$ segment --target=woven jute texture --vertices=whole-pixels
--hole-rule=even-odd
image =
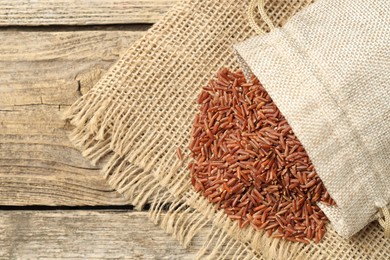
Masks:
[[[386,247],[380,227],[374,222],[352,239],[345,239],[337,235],[331,226],[321,244],[301,245],[270,238],[264,234],[251,228],[241,229],[222,212],[218,211],[192,188],[187,167],[189,157],[188,146],[192,121],[197,110],[196,99],[203,85],[222,67],[238,68],[232,45],[255,35],[248,22],[247,15],[248,1],[224,0],[186,0],[181,2],[172,10],[141,39],[132,46],[95,86],[72,106],[65,116],[75,127],[71,135],[72,142],[82,150],[83,154],[93,162],[102,164],[102,173],[113,187],[126,196],[130,201],[140,209],[147,201],[151,202],[150,219],[173,235],[185,246],[191,246],[191,241],[202,232],[208,235],[199,251],[199,257],[243,259],[265,258],[292,259],[317,258],[322,259],[381,258],[390,256],[390,248]],[[298,11],[310,4],[311,0],[272,0],[266,2],[265,9],[274,24],[281,26]],[[175,152],[178,146],[183,151],[184,161],[178,160]],[[269,28],[257,16],[258,25],[266,32]]]
[[[388,89],[390,80],[390,20],[389,3],[385,0],[319,0],[293,18],[285,27],[276,29],[264,36],[257,36],[236,46],[241,57],[263,84],[292,127],[307,151],[318,173],[338,207],[330,207],[325,205],[321,207],[331,221],[338,233],[347,237],[356,233],[376,217],[378,209],[385,207],[390,201],[390,121],[389,117],[390,105],[389,101],[390,93]]]

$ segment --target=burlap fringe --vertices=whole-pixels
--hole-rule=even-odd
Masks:
[[[242,230],[236,221],[231,221],[223,211],[217,211],[211,204],[192,189],[188,176],[185,172],[184,162],[174,158],[168,163],[152,169],[156,162],[150,159],[152,154],[171,150],[173,158],[175,148],[162,141],[163,137],[157,134],[145,143],[145,147],[132,148],[133,140],[142,136],[142,130],[125,127],[128,132],[126,138],[120,140],[108,134],[112,126],[107,124],[109,116],[114,115],[106,111],[113,111],[115,104],[102,101],[102,97],[90,92],[68,110],[64,117],[75,127],[70,136],[72,142],[81,150],[83,155],[95,164],[101,161],[103,165],[102,172],[109,183],[113,187],[126,197],[137,209],[142,209],[147,202],[151,202],[149,217],[156,224],[160,226],[168,233],[172,234],[183,246],[188,247],[195,236],[199,235],[199,232],[208,232],[208,238],[198,254],[199,258],[215,259],[233,256],[233,259],[251,259],[264,257],[268,259],[302,259],[307,258],[303,250],[304,244],[290,243],[277,239],[268,238],[262,231],[257,231],[250,227]],[[121,128],[125,125],[122,121],[121,115],[117,115],[116,121]],[[310,257],[316,257],[316,253],[311,253]]]

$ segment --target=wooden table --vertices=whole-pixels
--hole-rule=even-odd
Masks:
[[[194,259],[195,251],[184,249],[172,238],[148,220],[146,211],[134,211],[124,198],[107,184],[99,173],[99,168],[91,166],[71,144],[67,136],[71,126],[60,119],[61,112],[72,104],[77,98],[90,89],[119,56],[173,5],[178,0],[20,0],[16,1],[0,0],[0,259],[79,258]]]

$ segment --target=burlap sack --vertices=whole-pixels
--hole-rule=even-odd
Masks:
[[[390,78],[390,21],[389,2],[385,0],[320,0],[296,16],[283,27],[274,30],[265,36],[258,36],[237,45],[236,48],[241,58],[261,81],[294,130],[307,151],[318,173],[338,207],[320,206],[339,233],[347,237],[353,235],[378,216],[377,211],[390,203],[390,117],[389,88]]]
[[[188,161],[188,146],[192,121],[196,111],[196,99],[201,88],[215,73],[222,66],[237,68],[236,59],[230,46],[256,34],[249,25],[247,17],[248,1],[222,0],[186,0],[181,2],[170,12],[141,39],[132,46],[126,53],[97,84],[94,88],[78,100],[69,110],[66,117],[75,127],[71,139],[92,162],[103,164],[102,172],[112,186],[125,195],[134,204],[141,208],[147,200],[151,201],[150,215],[152,220],[174,235],[184,246],[190,246],[192,240],[203,238],[204,244],[199,251],[199,257],[252,259],[257,258],[335,258],[381,258],[390,256],[390,248],[386,247],[380,227],[374,222],[360,234],[349,240],[341,238],[330,228],[321,244],[302,245],[269,238],[261,232],[256,232],[250,227],[242,230],[221,211],[217,211],[206,200],[193,190],[186,167],[187,163],[178,160],[175,153],[176,148],[181,147]],[[272,0],[265,3],[265,9],[275,24],[282,25],[296,12],[310,3],[310,0]],[[258,18],[257,22],[264,32],[268,27]]]

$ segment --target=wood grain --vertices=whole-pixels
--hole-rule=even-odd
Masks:
[[[50,25],[85,25],[108,24],[123,24],[146,23],[153,23],[159,21],[169,8],[175,4],[178,0],[81,0],[42,0],[38,1],[26,0],[11,1],[7,0],[0,0],[0,26],[27,26]]]
[[[122,211],[0,211],[0,259],[7,259],[91,259],[195,259],[196,247],[200,248],[195,239],[193,249],[183,249],[176,240],[151,223],[144,212]]]
[[[99,169],[90,165],[72,145],[67,137],[70,127],[61,118],[61,113],[81,95],[94,85],[108,68],[131,43],[142,35],[147,27],[128,26],[108,28],[103,31],[92,28],[80,31],[56,31],[44,30],[38,31],[0,30],[0,111],[0,205],[66,205],[70,206],[89,205],[120,205],[127,204],[126,200],[117,192],[107,185],[99,173]]]
[[[103,205],[107,208],[116,205],[127,205],[127,201],[106,183],[99,173],[99,168],[90,165],[72,145],[66,137],[72,127],[60,119],[60,114],[80,96],[91,88],[129,45],[143,35],[148,26],[121,25],[117,24],[154,23],[179,0],[46,0],[40,1],[26,0],[16,1],[0,0],[0,191],[0,208],[20,208],[16,211],[0,210],[0,259],[56,259],[60,258],[79,259],[194,259],[200,240],[195,240],[193,250],[182,249],[179,243],[149,221],[145,212],[118,210],[29,210],[31,205],[66,206]],[[106,25],[96,27],[92,25]]]

